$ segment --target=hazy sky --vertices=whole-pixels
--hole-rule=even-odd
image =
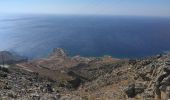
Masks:
[[[76,14],[85,15],[89,14],[98,15],[133,15],[152,16],[170,16],[170,0],[0,0],[0,14],[7,13],[24,13],[29,14],[29,13],[48,14]]]

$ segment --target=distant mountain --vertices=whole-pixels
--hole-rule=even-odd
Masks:
[[[0,64],[4,64],[2,63],[7,64],[12,64],[20,62],[27,61],[27,58],[25,57],[23,57],[19,55],[12,53],[8,51],[0,51]]]

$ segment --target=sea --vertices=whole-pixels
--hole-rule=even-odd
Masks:
[[[66,52],[72,56],[78,55],[88,57],[99,57],[103,56],[108,55],[112,56],[116,58],[136,58],[149,56],[167,52],[170,50],[170,18],[166,17],[153,17],[131,16],[96,16],[70,15],[0,15],[0,51],[6,50],[17,53],[23,56],[26,56],[30,58],[36,58],[45,57],[49,55],[54,48],[63,48]]]

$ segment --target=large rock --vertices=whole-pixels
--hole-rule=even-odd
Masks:
[[[141,83],[137,83],[129,85],[125,90],[124,90],[128,97],[132,98],[139,94],[144,92],[145,86]]]

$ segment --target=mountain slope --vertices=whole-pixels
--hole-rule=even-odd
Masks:
[[[77,96],[84,100],[94,100],[98,99],[111,100],[120,100],[125,99],[132,98],[140,100],[144,99],[157,100],[159,99],[164,100],[170,99],[170,59],[170,55],[168,54],[160,55],[138,59],[116,59],[109,56],[101,57],[89,57],[89,58],[77,56],[71,57],[66,54],[63,49],[55,49],[53,53],[47,58],[37,60],[29,61],[31,62],[17,64],[18,68],[23,70],[37,73],[41,77],[46,77],[53,80],[54,88],[61,92],[61,93],[68,94],[72,96]]]

